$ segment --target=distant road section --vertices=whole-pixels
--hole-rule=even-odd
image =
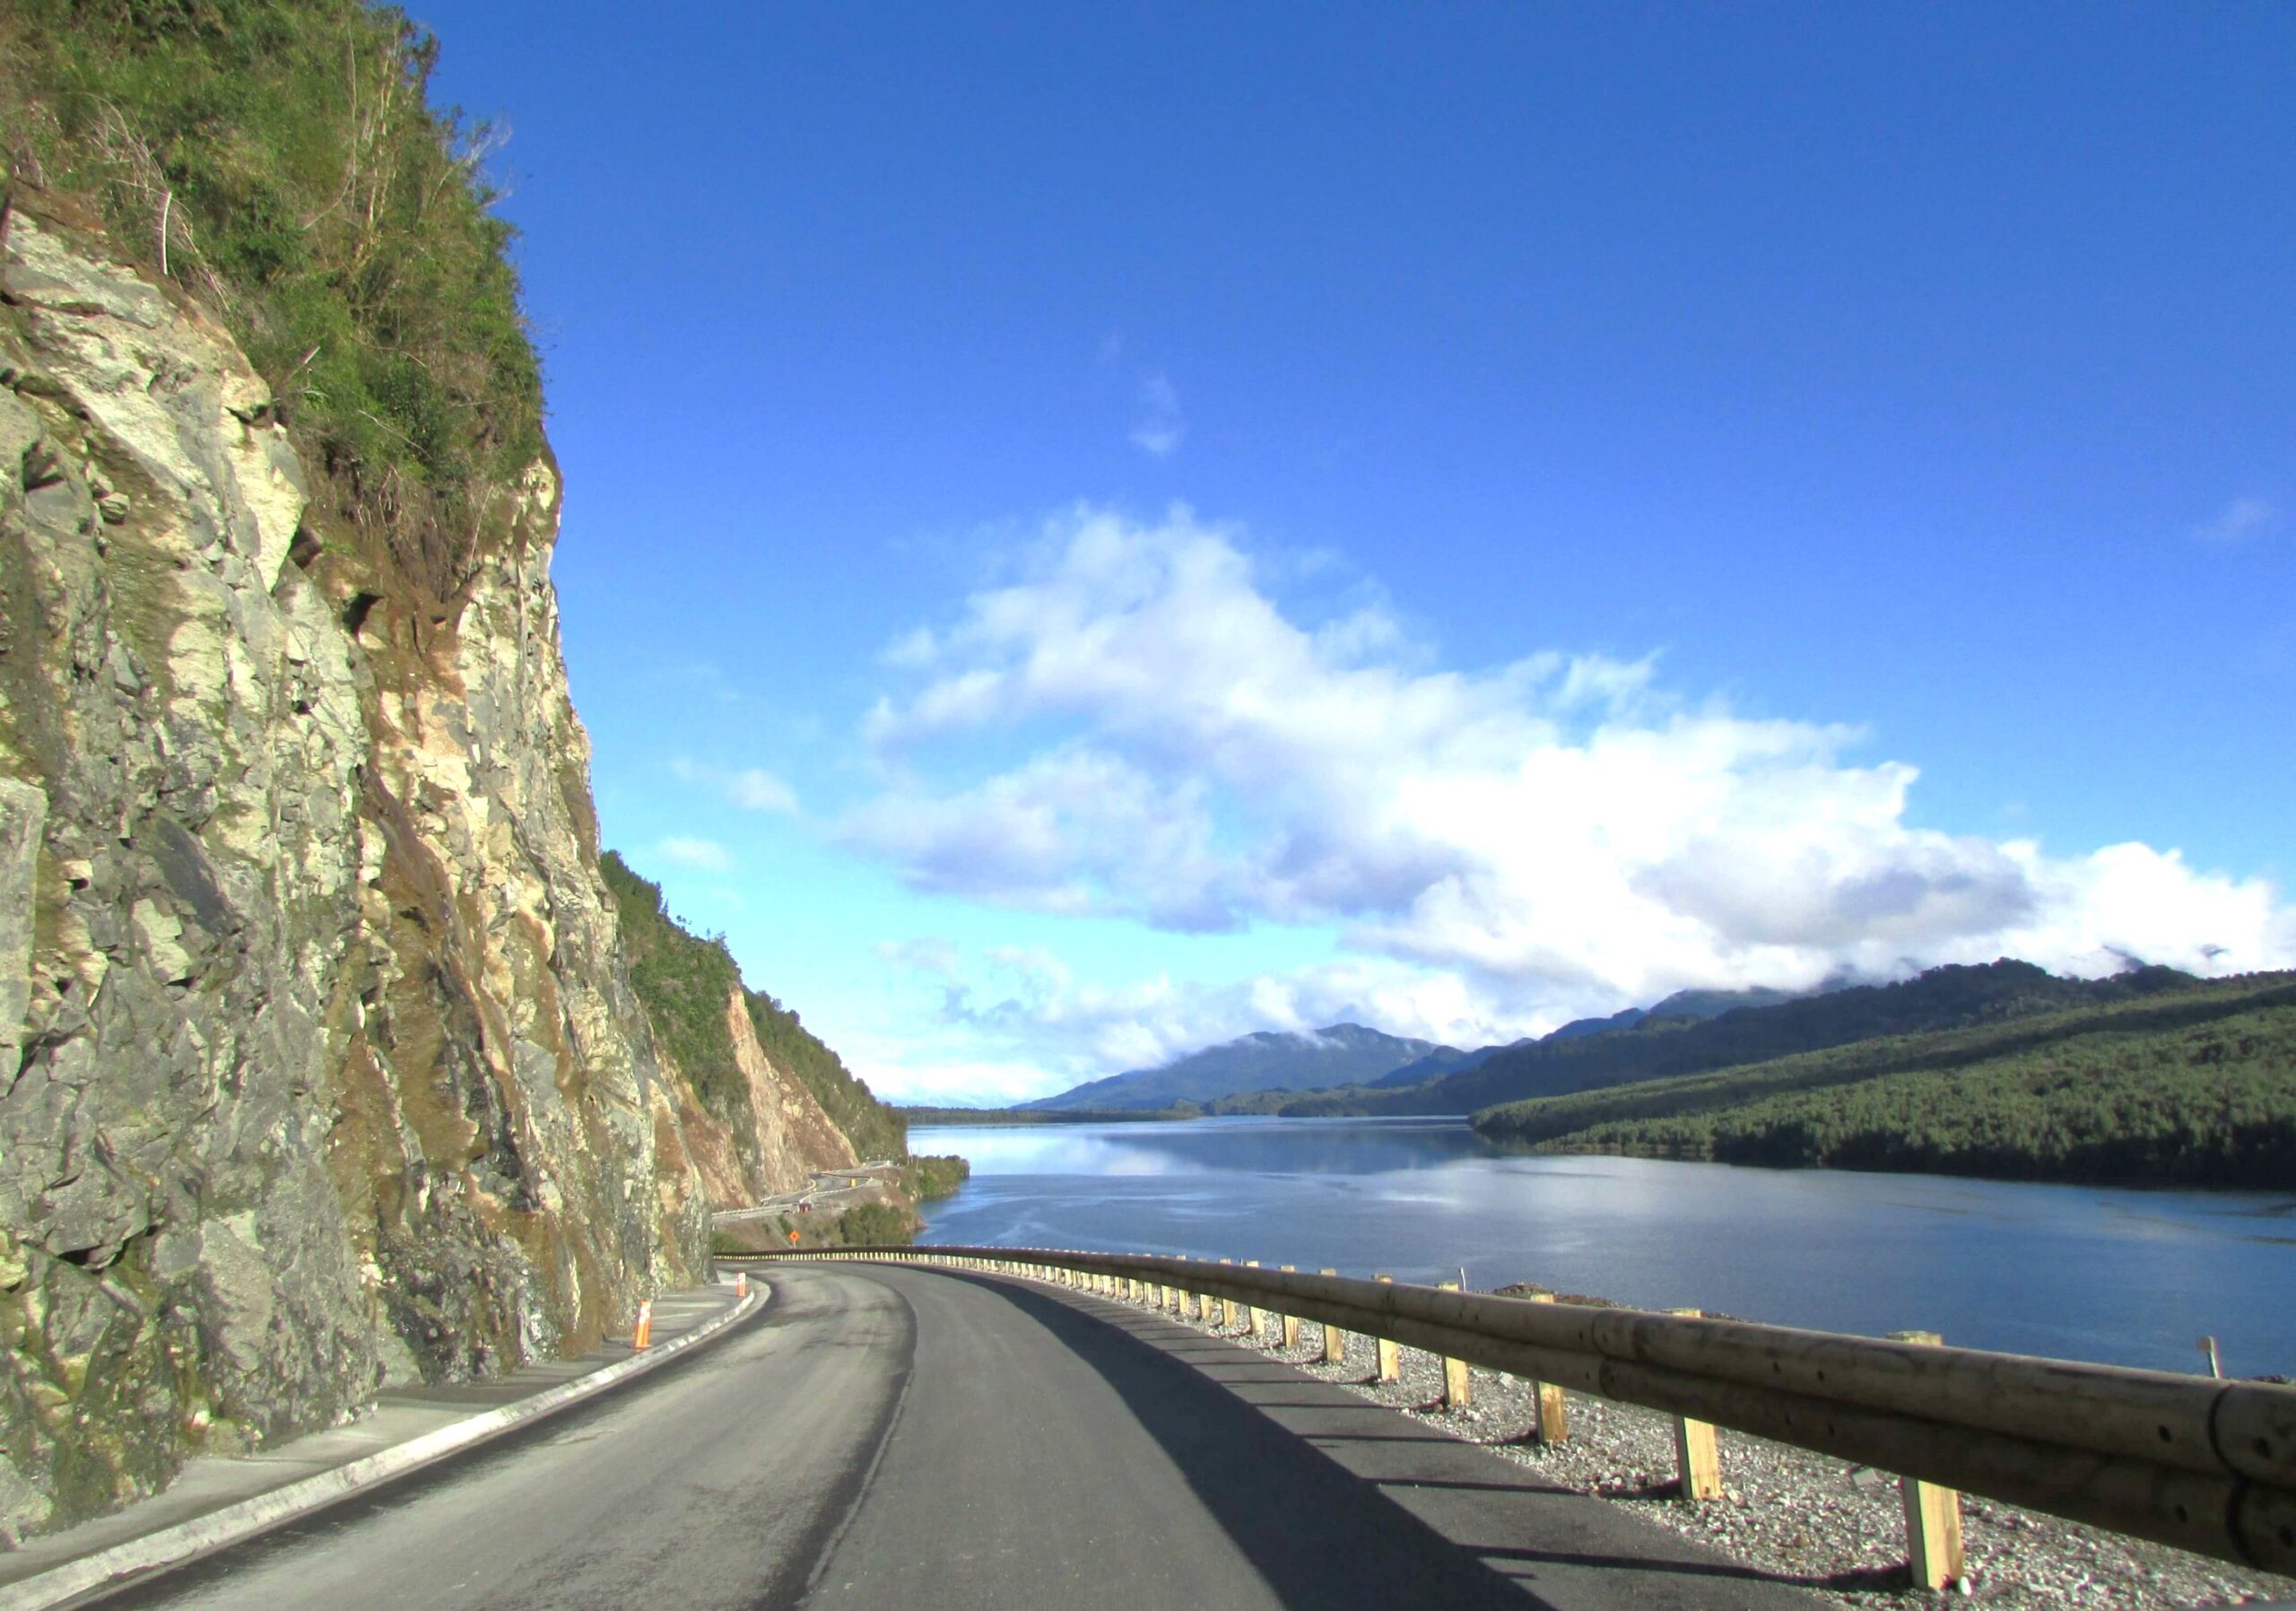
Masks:
[[[900,1180],[900,1165],[879,1160],[844,1169],[816,1172],[807,1189],[769,1197],[742,1208],[720,1211],[712,1215],[715,1224],[732,1225],[785,1214],[804,1204],[824,1206],[869,1195],[873,1188],[883,1187]]]
[[[1520,1469],[1285,1366],[1138,1311],[1014,1283],[894,1267],[771,1267],[776,1297],[758,1320],[629,1392],[106,1603],[109,1605],[404,1611],[840,1607],[1010,1607],[1039,1605],[1209,1608],[1545,1607],[1571,1611],[1810,1607],[1816,1602],[1594,1501],[1541,1488]]]

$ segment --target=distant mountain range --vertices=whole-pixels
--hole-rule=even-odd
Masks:
[[[1199,1050],[1163,1066],[1109,1076],[1022,1106],[1020,1110],[1048,1111],[1163,1110],[1183,1102],[1202,1104],[1266,1093],[1306,1093],[1366,1087],[1380,1092],[1421,1087],[1469,1073],[1498,1056],[1540,1044],[1602,1034],[1650,1022],[1688,1022],[1748,1006],[1761,1006],[1795,998],[1784,991],[1681,991],[1648,1008],[1631,1008],[1610,1017],[1573,1021],[1544,1038],[1466,1050],[1344,1023],[1310,1032],[1260,1032]]]
[[[1082,1084],[1058,1094],[1022,1105],[1023,1110],[1164,1109],[1181,1102],[1205,1103],[1223,1096],[1274,1090],[1308,1091],[1371,1084],[1400,1067],[1413,1066],[1437,1053],[1467,1056],[1422,1040],[1392,1036],[1358,1024],[1343,1023],[1313,1032],[1262,1032],[1210,1047],[1156,1068],[1132,1071]]]
[[[2004,959],[1986,965],[1946,965],[1899,983],[1847,987],[1813,996],[1735,1006],[1711,1014],[1650,1012],[1623,1025],[1573,1033],[1575,1025],[1541,1040],[1495,1049],[1474,1066],[1405,1088],[1376,1085],[1352,1092],[1330,1089],[1267,1110],[1297,1116],[1355,1113],[1468,1113],[1502,1103],[1735,1067],[1888,1036],[1923,1034],[2192,988],[2201,981],[2173,969],[2143,966],[2101,980],[2060,979],[2031,963]],[[1726,996],[1705,992],[1686,1006],[1701,1009],[1728,1000]]]

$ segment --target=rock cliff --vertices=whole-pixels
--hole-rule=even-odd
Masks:
[[[264,381],[203,307],[127,262],[64,199],[19,191],[5,214],[0,318],[0,1532],[25,1532],[104,1509],[163,1484],[189,1451],[248,1447],[345,1415],[392,1380],[467,1377],[592,1343],[654,1289],[694,1279],[707,1258],[709,1188],[735,1192],[853,1156],[809,1097],[757,1057],[738,1136],[662,1052],[633,990],[598,858],[586,736],[568,699],[549,568],[560,489],[546,454],[498,494],[494,531],[444,600],[380,588],[313,510],[308,476]]]
[[[855,1148],[806,1089],[788,1073],[775,1067],[757,1039],[742,994],[729,991],[725,1006],[725,1028],[740,1084],[724,1115],[708,1110],[703,1095],[682,1068],[677,1071],[685,1100],[680,1117],[686,1143],[712,1207],[732,1208],[805,1188],[814,1172],[860,1163]]]

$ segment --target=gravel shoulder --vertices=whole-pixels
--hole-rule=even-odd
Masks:
[[[1298,1346],[1284,1350],[1271,1319],[1271,1337],[1259,1337],[1192,1319],[1183,1322],[1274,1357],[1535,1470],[1560,1485],[1631,1507],[1654,1521],[1719,1549],[1743,1563],[1813,1588],[1841,1605],[1871,1610],[1937,1603],[1938,1595],[1911,1588],[1905,1570],[1903,1512],[1895,1476],[1726,1429],[1718,1433],[1724,1495],[1718,1502],[1687,1506],[1675,1498],[1672,1421],[1658,1413],[1573,1393],[1567,1395],[1570,1441],[1548,1447],[1527,1440],[1536,1408],[1523,1380],[1473,1369],[1469,1407],[1442,1409],[1440,1366],[1434,1355],[1404,1347],[1399,1382],[1374,1384],[1371,1340],[1352,1337],[1345,1366],[1322,1363],[1322,1327],[1303,1320]],[[1968,1575],[1952,1598],[2004,1611],[2182,1611],[2196,1607],[2296,1601],[2296,1580],[2249,1570],[1966,1494],[1962,1502]]]

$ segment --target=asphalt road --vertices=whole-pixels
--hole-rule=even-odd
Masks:
[[[775,1267],[773,1300],[758,1318],[686,1361],[578,1411],[108,1601],[107,1606],[524,1611],[547,1608],[1011,1607],[1063,1605],[1171,1608],[1539,1607],[1581,1611],[1810,1607],[1812,1597],[1746,1572],[1601,1502],[1539,1488],[1526,1473],[1329,1385],[1133,1308],[1016,1283],[894,1267]]]

